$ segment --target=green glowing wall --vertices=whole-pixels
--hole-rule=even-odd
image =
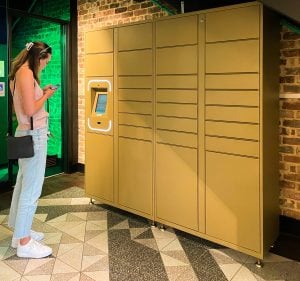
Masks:
[[[41,74],[41,87],[50,84],[63,84],[62,77],[61,34],[60,25],[43,21],[42,20],[27,18],[20,18],[13,31],[13,38],[12,42],[13,50],[13,58],[25,46],[26,42],[35,41],[43,41],[52,46],[52,57],[51,61],[43,71]],[[49,129],[51,133],[48,143],[48,155],[57,155],[60,159],[62,155],[62,86],[55,93],[53,97],[50,98],[45,106],[49,113]],[[69,5],[69,1],[50,1],[45,1],[42,8],[47,12],[47,16],[63,19],[69,19],[70,14]],[[39,5],[33,11],[39,13],[40,7]],[[47,6],[45,7],[45,2],[47,2]]]

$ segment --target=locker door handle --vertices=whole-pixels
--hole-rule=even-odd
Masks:
[[[88,128],[94,131],[103,132],[109,132],[111,130],[112,126],[112,120],[109,120],[109,122],[108,127],[104,129],[96,128],[92,127],[90,123],[90,118],[88,118]]]

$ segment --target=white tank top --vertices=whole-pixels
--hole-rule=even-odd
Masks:
[[[17,119],[18,123],[17,130],[29,130],[31,126],[30,125],[30,117],[24,114],[22,106],[20,100],[20,96],[16,86],[13,96],[14,109],[15,109]],[[33,129],[35,129],[42,128],[47,126],[48,112],[47,113],[43,106],[42,108],[33,115]],[[34,84],[35,100],[37,100],[43,96],[43,91],[40,87],[38,83],[34,80]]]

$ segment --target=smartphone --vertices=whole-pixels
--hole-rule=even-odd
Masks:
[[[55,90],[61,85],[57,84],[56,85],[52,85],[50,88],[53,90]]]

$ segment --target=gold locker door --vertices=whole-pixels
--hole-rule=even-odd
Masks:
[[[104,135],[93,133],[86,133],[86,148],[85,181],[85,188],[87,196],[91,196],[93,198],[101,199],[106,201],[113,202],[113,137],[108,135]]]
[[[152,168],[153,160],[152,142],[142,141],[123,138],[119,138],[119,182],[118,203],[123,206],[143,213],[149,215],[153,214],[152,206],[153,202],[152,185]]]
[[[198,230],[198,219],[197,210],[198,206],[197,191],[197,149],[186,148],[160,144],[157,144],[156,165],[156,214],[157,218],[194,230]]]
[[[206,211],[207,233],[208,235],[233,244],[258,252],[260,248],[259,189],[259,159],[243,157],[218,153],[208,152],[206,154],[207,167],[206,172],[206,183],[207,188],[206,193]]]

